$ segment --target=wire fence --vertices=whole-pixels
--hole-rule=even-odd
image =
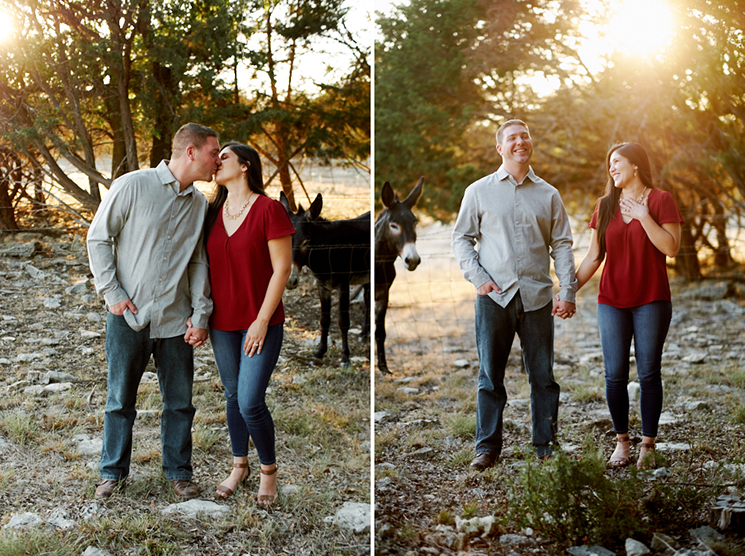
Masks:
[[[401,370],[420,368],[425,361],[446,366],[467,360],[473,363],[476,359],[474,316],[475,288],[463,278],[450,246],[452,225],[433,223],[418,228],[417,248],[422,261],[414,272],[407,271],[399,258],[396,262],[397,275],[390,291],[390,299],[386,321],[386,353],[390,369],[396,374]],[[589,338],[589,342],[596,343],[597,325],[594,310],[580,311],[570,320],[555,319],[555,340],[557,345],[570,344],[580,338]],[[590,240],[590,231],[583,225],[574,225],[574,248],[576,264],[582,261]],[[580,292],[579,299],[596,300],[598,272],[593,282]],[[740,263],[745,250],[745,239],[733,233],[733,252],[740,255]],[[520,349],[517,339],[512,349]],[[700,310],[708,310],[702,301]]]

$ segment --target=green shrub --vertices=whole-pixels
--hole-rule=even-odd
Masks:
[[[583,455],[578,461],[558,450],[550,460],[543,462],[530,458],[520,472],[516,481],[511,486],[511,503],[507,517],[522,528],[531,527],[540,535],[561,545],[596,543],[601,545],[631,536],[642,528],[639,504],[644,483],[633,474],[630,478],[612,479],[605,476],[606,464],[601,452],[587,443]]]
[[[733,412],[732,419],[736,424],[745,424],[745,405],[740,405],[735,408]]]

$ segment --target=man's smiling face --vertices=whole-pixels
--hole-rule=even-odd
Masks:
[[[525,164],[529,162],[533,152],[532,140],[527,129],[519,124],[513,124],[502,130],[502,138],[500,142],[497,146],[497,150],[502,157],[504,162],[513,162],[519,165]]]

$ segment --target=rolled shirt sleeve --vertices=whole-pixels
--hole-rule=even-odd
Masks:
[[[115,181],[109,192],[100,204],[92,222],[87,235],[87,245],[90,269],[94,277],[94,283],[97,293],[103,296],[108,306],[116,305],[130,297],[121,285],[117,276],[115,249],[115,242],[127,219],[127,210],[132,200],[127,198],[129,190],[120,182]]]

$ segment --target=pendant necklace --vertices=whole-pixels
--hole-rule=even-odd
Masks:
[[[225,200],[224,208],[223,213],[224,211],[224,216],[231,220],[235,220],[241,217],[245,211],[247,207],[248,207],[253,195],[253,191],[251,191],[247,200],[243,206],[237,214],[233,215],[229,214],[229,198]]]
[[[640,204],[644,202],[645,194],[648,188],[645,185],[644,189],[641,194],[636,200],[636,202],[640,203]],[[624,190],[621,190],[619,200],[624,199]]]

